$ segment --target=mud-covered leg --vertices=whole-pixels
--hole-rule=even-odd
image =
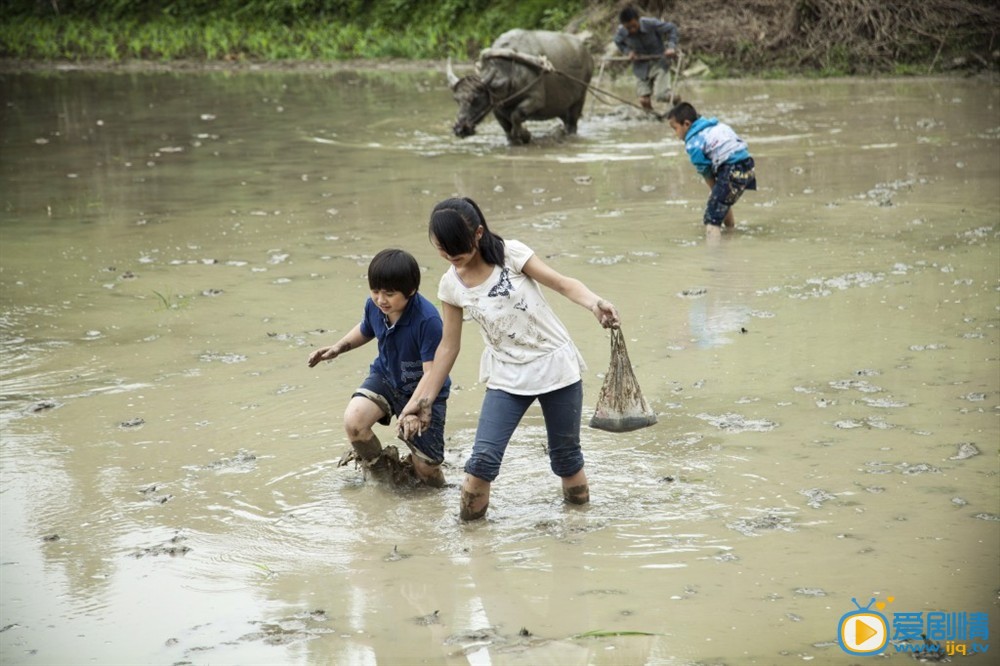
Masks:
[[[563,493],[565,501],[572,504],[581,505],[585,504],[589,502],[589,487],[586,475],[583,469],[572,476],[562,478]]]
[[[376,435],[372,434],[368,439],[357,439],[350,442],[358,458],[364,461],[372,461],[379,457],[382,451],[382,444]]]
[[[390,479],[392,473],[383,454],[383,448],[377,436],[373,434],[368,440],[352,440],[351,444],[363,470],[377,480],[382,481]]]
[[[345,432],[354,452],[356,458],[366,472],[370,472],[376,479],[385,477],[385,466],[380,457],[383,449],[382,444],[374,433],[371,427],[386,414],[381,407],[371,400],[365,397],[355,396],[349,403],[344,416]]]
[[[513,127],[510,118],[494,110],[494,117],[500,125],[508,139],[508,142],[512,144],[515,143],[512,132]]]
[[[442,488],[445,484],[445,479],[440,465],[433,465],[421,459],[419,456],[411,454],[411,458],[415,474],[416,474],[420,481],[429,486],[435,488]]]
[[[563,119],[565,130],[568,135],[573,135],[577,133],[579,119],[582,115],[586,99],[585,97],[577,103],[571,106],[567,114]]]
[[[732,207],[727,212],[723,222],[724,226],[728,229],[733,229],[735,226],[735,219]]]
[[[523,124],[528,114],[518,108],[512,113],[510,118],[511,126],[510,130],[508,134],[510,143],[514,145],[528,144],[531,140],[531,134]]]
[[[479,519],[485,516],[489,505],[490,483],[467,473],[464,481],[461,494],[460,518],[464,521],[470,521]]]

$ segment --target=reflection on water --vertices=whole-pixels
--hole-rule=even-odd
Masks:
[[[588,110],[577,137],[560,136],[558,121],[533,125],[534,146],[510,148],[493,120],[465,141],[449,135],[455,109],[440,72],[65,73],[4,73],[0,279],[2,486],[0,657],[6,663],[540,664],[843,663],[835,622],[860,599],[893,597],[898,611],[987,612],[997,631],[998,498],[1000,239],[1000,95],[990,82],[943,80],[689,83],[688,94],[699,110],[730,122],[747,138],[758,163],[760,188],[737,205],[738,231],[717,247],[705,247],[699,221],[706,191],[666,126],[599,104]],[[660,423],[625,435],[584,431],[592,504],[567,508],[548,469],[541,412],[530,410],[507,455],[487,521],[465,526],[457,520],[458,490],[483,391],[475,381],[481,341],[471,326],[453,377],[444,490],[392,490],[363,482],[360,471],[336,466],[345,443],[340,414],[376,350],[367,348],[309,370],[308,351],[340,337],[361,316],[369,257],[387,245],[409,248],[425,268],[423,291],[432,297],[444,264],[427,241],[425,220],[434,202],[459,193],[477,198],[499,234],[525,241],[548,262],[617,302],[637,376]],[[589,363],[586,402],[593,405],[608,358],[607,338],[583,309],[552,299]],[[592,631],[643,634],[581,636]]]

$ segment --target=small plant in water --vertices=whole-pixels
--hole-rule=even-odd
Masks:
[[[594,630],[574,635],[571,638],[597,638],[604,637],[627,636],[652,636],[659,635],[654,632],[636,631],[625,631],[603,630]]]
[[[158,298],[163,305],[165,309],[179,309],[184,303],[182,302],[183,296],[170,297],[166,296],[158,291],[152,289],[152,291]]]
[[[275,576],[276,572],[268,567],[266,564],[256,563],[255,562],[255,566],[260,569],[264,572],[266,578],[271,578]]]

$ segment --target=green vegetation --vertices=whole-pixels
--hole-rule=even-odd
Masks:
[[[0,58],[33,61],[167,61],[285,63],[363,59],[432,59],[473,57],[505,30],[516,27],[593,33],[592,49],[599,54],[610,41],[618,22],[619,0],[7,0],[0,4]],[[687,62],[704,61],[714,77],[747,76],[826,76],[886,74],[926,74],[947,71],[996,71],[1000,66],[1000,6],[993,0],[753,0],[720,4],[714,0],[650,0],[635,3],[647,13],[677,23]]]
[[[170,296],[166,296],[158,291],[152,289],[152,291],[163,305],[164,309],[171,310],[176,310],[187,305],[183,295],[177,295],[174,297]]]
[[[464,57],[474,55],[500,33],[515,26],[559,30],[585,5],[584,0],[556,2],[541,0],[506,0],[498,2],[451,0],[417,2],[390,0],[385,2],[284,0],[153,2],[138,0],[66,0],[58,1],[9,0],[0,11],[0,57],[39,60],[121,60],[295,61],[394,58],[441,58],[448,55]]]

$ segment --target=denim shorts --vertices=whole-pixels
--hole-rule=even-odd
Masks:
[[[473,450],[465,465],[465,472],[485,481],[492,482],[498,475],[506,448],[517,426],[530,405],[537,399],[541,407],[547,432],[548,452],[552,472],[561,477],[573,476],[583,468],[584,462],[580,441],[583,390],[581,380],[571,385],[548,393],[535,396],[516,395],[495,389],[487,389],[482,406]]]
[[[411,397],[399,391],[381,374],[371,373],[352,396],[369,398],[383,409],[384,415],[377,423],[389,426],[392,416],[398,416]],[[447,398],[439,398],[432,406],[432,414],[430,426],[422,434],[411,439],[408,443],[422,459],[431,464],[440,464],[444,459],[444,428],[446,417]]]
[[[712,189],[707,204],[704,217],[704,223],[721,226],[729,210],[739,199],[745,190],[756,190],[756,183],[754,171],[754,162],[752,158],[747,158],[738,162],[721,165],[715,175],[715,184]]]

